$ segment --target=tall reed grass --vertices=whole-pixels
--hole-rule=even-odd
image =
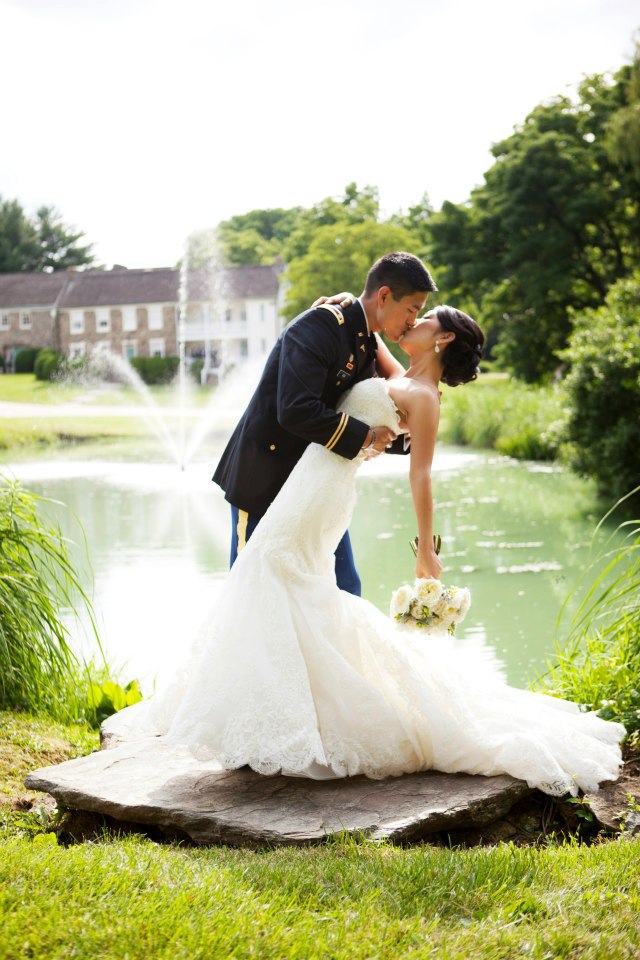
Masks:
[[[488,377],[463,388],[443,389],[440,437],[443,441],[498,450],[502,454],[519,459],[553,460],[558,452],[558,440],[552,426],[562,417],[562,396],[559,388],[552,386],[530,386],[503,378]]]
[[[600,554],[587,569],[577,591],[588,589],[565,631],[563,623],[571,597],[567,598],[558,619],[559,643],[555,661],[541,682],[548,691],[598,711],[602,717],[623,722],[631,735],[640,732],[640,520],[625,520],[616,528],[625,534],[625,545],[611,549],[609,545],[616,534],[611,535]],[[625,502],[640,491],[638,487],[616,503],[600,522],[593,537],[616,510],[624,509]]]
[[[41,510],[45,500],[21,487],[17,481],[0,476],[0,706],[26,709],[36,713],[46,712],[61,720],[75,720],[81,711],[80,700],[87,697],[81,691],[89,678],[83,678],[84,669],[69,646],[69,632],[63,621],[64,607],[79,612],[82,607],[95,639],[99,658],[104,662],[90,601],[79,581],[69,558],[67,542],[58,528],[44,519]]]

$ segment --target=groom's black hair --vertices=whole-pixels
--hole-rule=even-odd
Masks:
[[[370,296],[383,286],[387,286],[391,289],[393,298],[397,301],[404,297],[418,292],[427,293],[437,291],[437,287],[428,270],[419,258],[407,252],[393,252],[384,255],[374,263],[367,276],[364,292],[365,296]]]

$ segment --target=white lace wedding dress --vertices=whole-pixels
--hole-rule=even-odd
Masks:
[[[397,624],[368,602],[336,588],[333,553],[350,520],[356,499],[355,480],[360,458],[352,462],[311,443],[229,574],[218,602],[171,687],[148,701],[126,709],[107,720],[102,729],[126,740],[155,734],[190,747],[196,756],[232,768],[247,764],[262,774],[285,773],[316,778],[342,777],[361,774],[376,778],[428,769],[489,775],[507,773],[554,795],[593,789],[600,781],[617,778],[623,727],[582,712],[575,704],[507,686],[489,652],[446,635],[425,635]],[[383,380],[375,379],[354,386],[342,407],[365,422],[398,428],[398,417]]]

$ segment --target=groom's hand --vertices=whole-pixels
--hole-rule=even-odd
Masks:
[[[392,442],[396,439],[396,435],[394,431],[385,426],[376,426],[371,428],[366,438],[362,448],[365,452],[366,460],[378,456],[391,446]]]
[[[312,309],[326,303],[340,305],[346,307],[354,303],[356,298],[350,292],[342,292],[338,294],[328,297],[323,296],[318,298],[312,305]]]

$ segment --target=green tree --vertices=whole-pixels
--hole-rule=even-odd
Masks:
[[[37,232],[34,226],[28,219],[19,203],[15,200],[3,200],[0,196],[0,273],[29,271],[33,269],[33,263],[37,260],[39,253]]]
[[[568,347],[562,355],[572,366],[566,381],[568,407],[564,437],[572,464],[578,472],[596,479],[600,493],[611,501],[627,494],[638,485],[640,477],[640,312],[640,270],[631,277],[618,281],[609,291],[604,305],[597,309],[585,311],[576,318]]]
[[[383,254],[393,250],[413,250],[415,239],[405,228],[391,224],[367,221],[360,223],[343,222],[317,227],[307,253],[289,262],[287,273],[289,286],[284,313],[288,321],[307,308],[317,297],[348,290],[358,294],[362,291],[367,272],[372,264]]]
[[[379,211],[378,188],[369,185],[360,190],[354,181],[345,187],[344,196],[340,198],[328,197],[313,206],[300,212],[294,229],[289,236],[283,248],[283,257],[286,262],[290,262],[306,255],[318,230],[322,227],[338,224],[355,224],[378,221]]]
[[[480,319],[498,342],[495,352],[504,364],[525,380],[536,381],[558,366],[557,352],[565,346],[571,329],[569,310],[595,307],[602,302],[611,283],[630,272],[640,253],[639,196],[629,175],[613,158],[607,144],[608,123],[627,101],[628,85],[618,76],[614,82],[599,76],[584,79],[575,101],[561,96],[538,106],[511,136],[493,146],[495,162],[485,175],[485,183],[473,191],[467,205],[444,204],[441,211],[428,218],[432,257],[441,288],[454,291],[455,296],[478,302]]]
[[[60,270],[92,263],[91,245],[79,245],[84,234],[70,228],[64,224],[59,213],[52,207],[43,206],[39,208],[34,219],[28,218],[17,200],[4,201],[0,197],[0,272],[47,271]]]
[[[619,83],[624,87],[624,103],[611,117],[606,126],[606,136],[605,145],[612,160],[620,167],[624,169],[640,184],[640,45],[638,43],[633,61],[630,65],[623,67],[618,76]]]
[[[79,241],[86,235],[82,232],[65,225],[59,212],[53,206],[42,206],[37,210],[35,227],[37,232],[39,251],[38,265],[31,269],[48,271],[63,270],[72,267],[87,265],[93,262],[94,258],[91,250],[92,244],[81,245]]]
[[[194,232],[187,240],[187,255],[190,268],[201,268],[217,262],[225,265],[264,264],[273,263],[281,253],[286,241],[296,224],[302,208],[296,207],[288,209],[280,208],[254,210],[220,222],[217,227]]]

